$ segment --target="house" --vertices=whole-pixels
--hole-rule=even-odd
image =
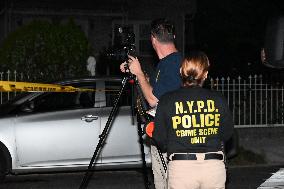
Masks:
[[[148,0],[107,0],[103,1],[89,0],[72,1],[66,0],[6,0],[0,3],[0,44],[8,34],[19,27],[36,19],[42,19],[57,23],[63,23],[73,18],[78,26],[84,31],[94,50],[94,56],[98,56],[101,50],[113,45],[116,29],[121,26],[128,26],[135,35],[136,54],[147,62],[152,60],[153,56],[153,51],[151,47],[149,33],[151,20],[156,18],[165,17],[171,20],[176,25],[176,44],[180,52],[184,53],[185,47],[194,42],[194,35],[192,29],[192,19],[196,11],[196,0],[180,0],[176,1],[168,0],[156,0],[152,1]]]

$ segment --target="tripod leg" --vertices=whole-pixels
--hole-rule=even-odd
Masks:
[[[141,119],[139,115],[138,116],[138,121],[137,125],[138,129],[139,140],[141,152],[143,167],[143,171],[144,181],[145,187],[146,189],[150,189],[150,183],[148,177],[148,173],[145,159],[145,155],[143,141],[142,135],[143,137],[143,132],[141,126],[141,122],[140,118]]]
[[[151,142],[156,146],[157,150],[157,151],[161,160],[162,165],[164,169],[165,174],[167,171],[167,165],[165,161],[164,157],[159,147],[154,139],[152,137]]]
[[[118,109],[118,104],[121,97],[123,91],[124,91],[127,81],[127,77],[124,77],[123,81],[122,82],[122,86],[119,92],[115,101],[115,103],[112,109],[105,126],[99,138],[101,138],[100,139],[97,145],[94,153],[89,164],[88,168],[86,172],[79,188],[79,189],[83,189],[87,187],[89,180],[91,176],[91,171],[94,165],[94,162],[96,158],[98,153],[102,147],[107,136],[109,129],[110,126],[112,122],[113,118],[116,113]]]

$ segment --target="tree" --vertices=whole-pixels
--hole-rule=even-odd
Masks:
[[[25,75],[29,75],[32,81],[37,80],[43,80],[48,81],[60,79],[67,77],[86,75],[86,62],[87,58],[90,54],[91,48],[85,35],[75,23],[71,20],[66,25],[57,24],[53,24],[47,21],[41,21],[37,20],[19,28],[5,39],[0,49],[0,61],[3,70],[15,70],[23,72]]]

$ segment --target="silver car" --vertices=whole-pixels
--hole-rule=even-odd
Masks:
[[[71,85],[78,88],[84,88],[95,89],[94,91],[78,92],[25,93],[20,95],[11,101],[0,106],[0,176],[2,179],[8,174],[32,173],[42,171],[79,170],[83,170],[87,167],[99,141],[99,137],[106,124],[118,93],[122,86],[121,79],[117,78],[83,78],[64,81],[58,84],[65,85]],[[131,91],[129,86],[124,90],[120,100],[118,113],[114,118],[113,123],[107,136],[105,144],[97,156],[95,165],[98,169],[105,168],[115,168],[138,167],[142,167],[142,159],[137,129],[136,118],[132,116],[131,106]],[[150,165],[150,151],[148,145],[144,144],[144,149],[146,157],[146,164]]]

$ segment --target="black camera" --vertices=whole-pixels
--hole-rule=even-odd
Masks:
[[[114,37],[113,46],[112,46],[107,54],[107,56],[108,56],[117,60],[123,61],[127,61],[128,59],[128,55],[135,56],[133,57],[137,56],[135,54],[136,47],[135,46],[135,35],[132,27],[120,27],[115,30]]]

